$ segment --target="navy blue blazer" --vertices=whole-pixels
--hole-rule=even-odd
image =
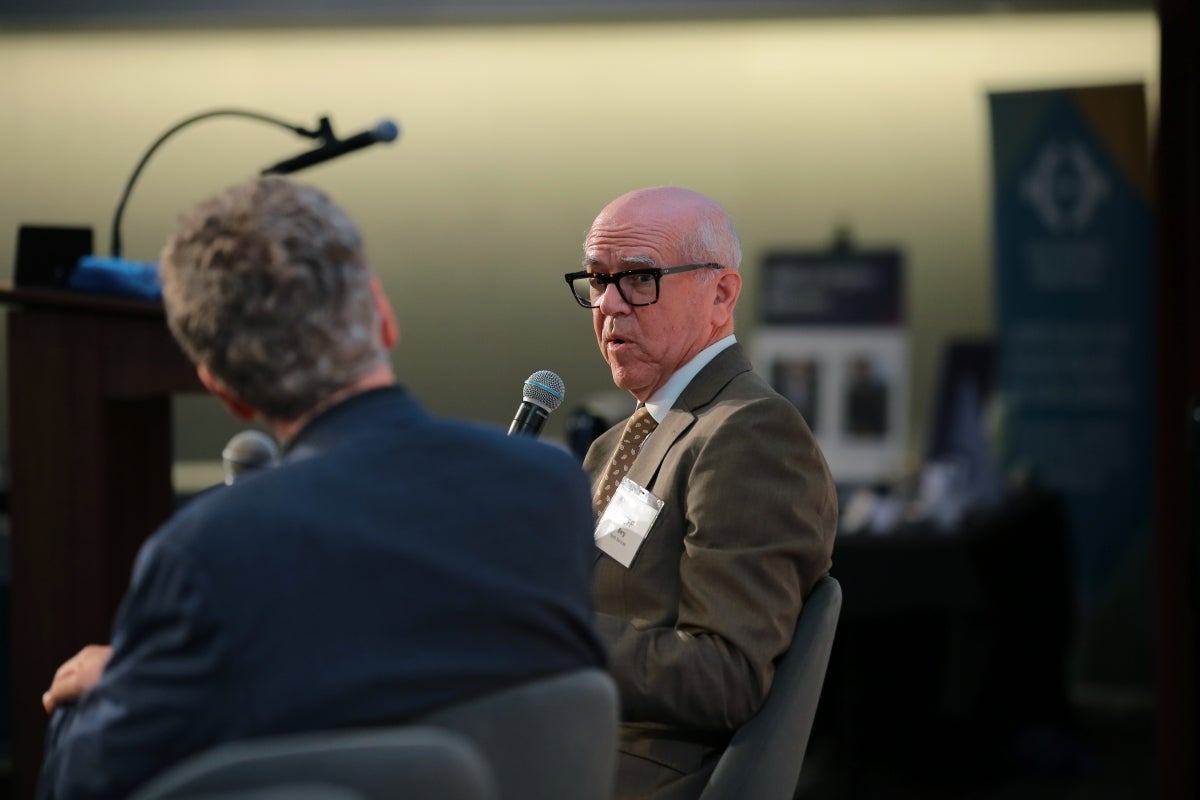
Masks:
[[[399,386],[359,394],[316,417],[292,442],[279,466],[244,475],[235,484],[200,495],[162,526],[143,546],[114,626],[112,657],[99,683],[77,703],[56,712],[48,737],[38,796],[68,800],[123,797],[176,761],[224,741],[274,734],[401,722],[431,709],[532,677],[605,662],[604,650],[593,630],[590,591],[594,550],[588,481],[569,453],[527,437],[508,437],[499,429],[432,418]]]

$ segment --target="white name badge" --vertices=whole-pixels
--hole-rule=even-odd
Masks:
[[[660,499],[627,478],[623,478],[611,500],[597,524],[594,534],[597,547],[627,568],[630,566],[664,504]]]

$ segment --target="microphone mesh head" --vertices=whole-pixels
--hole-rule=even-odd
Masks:
[[[391,142],[397,139],[399,132],[398,126],[392,119],[383,119],[378,122],[371,132],[374,141],[383,142]]]
[[[257,430],[247,430],[234,435],[229,441],[222,452],[226,483],[231,484],[240,474],[253,470],[274,465],[279,460],[279,450],[274,440],[266,434]]]
[[[553,372],[544,370],[533,373],[524,383],[522,393],[523,401],[533,403],[551,413],[558,408],[565,398],[565,386],[563,380]]]

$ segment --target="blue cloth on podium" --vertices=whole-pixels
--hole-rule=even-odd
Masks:
[[[130,261],[118,258],[93,255],[88,255],[80,258],[68,281],[68,288],[81,292],[122,295],[149,300],[162,300],[161,288],[157,263]]]

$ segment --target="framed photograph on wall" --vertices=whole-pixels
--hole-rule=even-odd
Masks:
[[[751,350],[759,372],[801,411],[824,451],[835,479],[846,486],[894,481],[905,469],[909,443],[909,340],[903,312],[903,260],[898,250],[858,251],[845,247],[832,250],[770,254],[765,258],[760,309],[762,322]]]
[[[909,437],[909,347],[906,335],[894,330],[858,330],[794,328],[760,329],[752,349],[756,369],[770,380],[774,388],[796,405],[812,429],[825,454],[836,480],[846,484],[882,483],[897,478],[904,469]]]

